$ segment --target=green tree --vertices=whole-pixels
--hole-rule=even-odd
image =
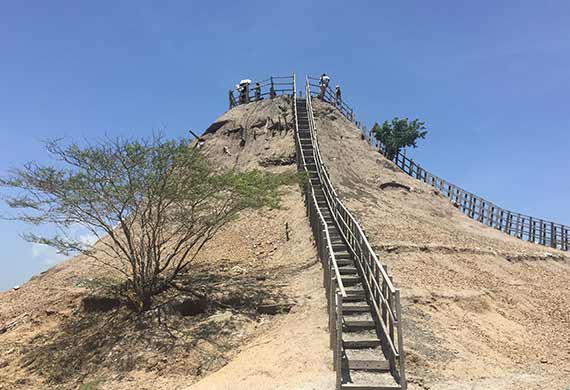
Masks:
[[[198,151],[190,146],[188,141],[165,141],[158,136],[148,140],[107,140],[83,147],[75,143],[66,146],[57,141],[47,143],[47,150],[56,160],[52,165],[27,164],[21,168],[13,170],[0,183],[6,190],[5,201],[17,212],[12,218],[34,224],[48,224],[56,227],[54,235],[46,236],[26,234],[25,239],[57,248],[60,253],[86,255],[115,270],[120,277],[119,290],[140,312],[151,308],[153,296],[169,287],[179,274],[187,270],[195,257],[216,232],[242,210],[266,206],[278,207],[280,197],[279,186],[295,181],[293,176],[275,175],[254,171],[242,173],[234,171],[221,172],[214,169]],[[91,245],[76,239],[70,232],[77,224],[86,228],[97,238],[97,244]]]
[[[417,139],[424,139],[427,134],[425,123],[420,121],[417,119],[410,121],[406,118],[402,119],[396,117],[390,122],[386,121],[385,120],[381,126],[375,123],[371,131],[374,136],[385,148],[385,156],[392,161],[403,147],[417,147]]]

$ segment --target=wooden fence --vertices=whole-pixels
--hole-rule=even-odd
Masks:
[[[392,161],[403,171],[409,175],[432,186],[454,203],[458,209],[470,217],[478,221],[512,236],[531,242],[565,251],[569,251],[569,233],[570,227],[557,223],[526,215],[502,208],[491,202],[443,179],[426,170],[410,158],[399,152]],[[380,144],[376,144],[380,152],[385,156],[385,148]]]
[[[294,75],[290,76],[272,76],[267,79],[251,83],[249,88],[249,94],[246,101],[240,103],[239,94],[235,89],[229,89],[229,107],[230,109],[239,105],[248,103],[268,98],[273,98],[280,95],[293,95],[295,91],[294,79]],[[260,91],[259,96],[256,96],[256,83],[260,83]]]
[[[511,236],[531,242],[565,251],[570,251],[570,227],[563,224],[545,220],[502,208],[491,202],[441,178],[426,170],[400,151],[395,157],[393,161],[402,171],[419,180],[431,185],[439,191],[458,207],[463,213],[478,221],[503,232]],[[338,110],[362,131],[363,135],[372,146],[376,148],[385,156],[385,148],[369,134],[365,134],[361,123],[355,120],[353,110],[347,104]],[[312,77],[311,94],[319,95],[318,83],[314,84],[317,79]],[[331,98],[330,92],[326,98],[328,102]]]

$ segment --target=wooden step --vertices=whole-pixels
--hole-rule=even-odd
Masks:
[[[343,347],[346,349],[372,348],[375,348],[380,346],[381,344],[380,340],[376,338],[377,339],[372,339],[350,340],[343,340]]]
[[[337,259],[352,259],[352,255],[346,251],[340,251],[336,252],[335,250],[334,255]]]
[[[356,295],[363,296],[366,294],[361,284],[358,285],[350,286],[346,288],[346,291],[347,295],[352,296]]]
[[[341,275],[341,279],[344,286],[352,286],[360,283],[361,281],[359,276],[345,275]]]
[[[339,251],[340,251],[344,250],[348,248],[346,244],[343,242],[333,242],[331,243],[334,252]]]
[[[358,321],[354,320],[356,321],[346,321],[345,328],[343,328],[347,331],[351,331],[361,329],[374,329],[375,325],[374,321]]]
[[[366,299],[365,295],[349,295],[343,299],[343,302],[348,303],[352,303],[356,302],[358,303],[362,302],[366,303]]]
[[[381,348],[376,348],[372,349],[351,349],[345,350],[345,354],[349,370],[381,371],[390,371],[390,366],[389,361],[385,360],[383,353]]]
[[[379,339],[374,330],[358,330],[354,331],[344,331],[342,334],[342,338],[343,346],[345,350],[352,349],[368,349],[380,347],[381,343]]]
[[[341,389],[362,390],[400,390],[401,386],[397,383],[391,373],[387,372],[380,372],[356,370],[350,370],[343,380],[341,385]]]
[[[352,390],[402,390],[401,386],[395,385],[397,386],[381,385],[370,385],[358,384],[348,383],[346,384],[341,384],[341,389]]]
[[[355,313],[353,314],[347,314],[343,316],[343,319],[347,321],[372,321],[373,323],[373,320],[370,313]]]
[[[342,312],[345,313],[351,313],[364,312],[369,313],[371,309],[370,309],[369,305],[365,302],[358,302],[360,303],[344,304],[343,302]]]
[[[390,371],[390,366],[388,360],[349,360],[348,365],[349,369],[354,370],[379,371]],[[351,351],[357,351],[356,349]]]
[[[339,271],[341,275],[353,275],[357,274],[357,270],[355,267],[351,266],[345,266],[343,267],[339,267]],[[338,261],[337,264],[338,266]]]

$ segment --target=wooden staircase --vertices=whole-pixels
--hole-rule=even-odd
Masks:
[[[361,277],[361,270],[355,260],[347,243],[343,237],[331,210],[317,170],[313,144],[309,123],[306,99],[295,99],[297,116],[298,148],[302,155],[308,179],[315,195],[317,206],[326,223],[335,259],[342,283],[346,291],[346,296],[342,300],[342,320],[340,362],[340,389],[369,390],[386,390],[405,389],[396,380],[392,372],[393,368],[385,357],[377,320],[374,316]],[[329,332],[336,332],[334,328]]]

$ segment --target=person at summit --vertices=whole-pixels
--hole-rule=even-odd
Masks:
[[[323,73],[320,78],[319,83],[320,90],[319,97],[322,100],[324,100],[325,92],[331,78],[324,73]]]

